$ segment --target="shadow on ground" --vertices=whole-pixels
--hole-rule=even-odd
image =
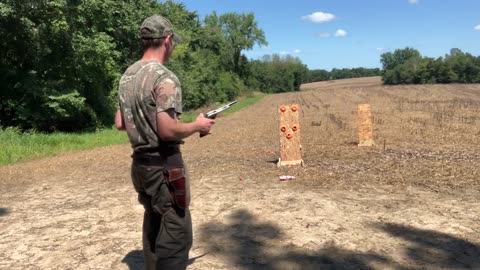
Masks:
[[[391,269],[408,270],[445,268],[450,269],[480,269],[480,246],[474,244],[450,235],[438,232],[424,230],[397,224],[372,224],[374,228],[378,229],[379,233],[386,233],[393,237],[401,238],[410,244],[404,247],[398,252],[407,256],[406,261],[396,262],[387,254],[366,253],[347,250],[338,247],[333,243],[318,247],[298,247],[293,245],[279,248],[279,243],[286,238],[276,225],[269,223],[264,223],[245,210],[239,210],[230,215],[228,225],[214,222],[203,225],[199,240],[207,252],[224,257],[226,262],[238,269],[254,270],[259,269],[267,270],[280,269],[305,269],[309,270],[326,269]]]
[[[143,251],[141,250],[135,250],[130,252],[129,252],[122,261],[124,263],[129,267],[129,270],[143,270],[144,268],[144,258]],[[208,254],[204,254],[196,257],[190,258],[188,264],[189,265],[193,264],[196,260],[207,255]]]
[[[428,267],[434,269],[480,269],[480,246],[454,236],[436,231],[419,229],[417,228],[390,223],[385,224],[379,224],[373,225],[394,237],[403,239],[411,244],[406,247],[404,251],[412,264],[418,267],[414,269],[424,269],[421,267]]]
[[[124,263],[129,267],[129,270],[143,270],[144,268],[144,258],[143,251],[141,250],[136,250],[129,252],[124,258],[122,261]]]
[[[7,208],[0,208],[0,217],[8,215],[10,212]]]
[[[203,225],[199,236],[199,240],[207,253],[189,260],[189,264],[192,264],[198,259],[210,253],[223,257],[228,264],[238,269],[253,270],[300,269],[304,270],[333,269],[343,270],[380,269],[414,270],[427,269],[480,269],[480,245],[472,243],[457,237],[436,231],[419,229],[414,227],[391,223],[375,223],[371,225],[380,233],[385,233],[406,243],[398,253],[403,255],[407,258],[400,262],[395,261],[387,254],[368,253],[346,250],[336,246],[333,242],[320,247],[314,245],[306,247],[299,247],[292,245],[279,248],[279,242],[285,240],[285,236],[276,224],[263,222],[245,210],[238,210],[230,215],[228,225],[214,222]],[[135,250],[126,255],[122,262],[128,265],[130,270],[144,270],[143,251]]]

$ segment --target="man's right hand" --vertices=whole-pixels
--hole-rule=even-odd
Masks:
[[[210,130],[212,126],[215,122],[215,120],[213,119],[206,118],[201,112],[197,117],[195,123],[197,124],[199,133],[204,136],[205,135],[210,134]]]

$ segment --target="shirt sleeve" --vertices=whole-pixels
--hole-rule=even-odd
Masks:
[[[174,109],[176,113],[181,114],[182,112],[182,103],[181,88],[179,82],[173,78],[165,78],[159,82],[157,87],[155,91],[155,98],[156,108],[157,112],[162,112],[166,111],[170,109]]]

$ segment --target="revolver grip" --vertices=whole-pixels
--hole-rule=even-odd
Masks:
[[[207,115],[204,117],[211,119],[215,119],[217,115],[216,113],[211,115]],[[200,138],[201,138],[207,135],[208,134],[200,134]]]

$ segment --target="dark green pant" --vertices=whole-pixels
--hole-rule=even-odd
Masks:
[[[192,226],[190,213],[188,208],[182,209],[175,206],[169,189],[165,175],[163,166],[141,162],[134,159],[132,166],[132,178],[135,189],[138,193],[139,201],[145,208],[143,227],[143,245],[145,261],[145,269],[150,270],[158,270],[162,269],[169,270],[186,269],[188,262],[188,254],[192,244]]]

